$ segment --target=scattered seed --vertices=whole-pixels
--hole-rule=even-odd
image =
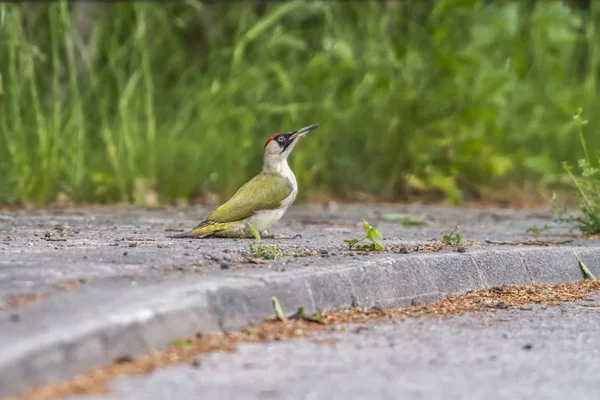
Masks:
[[[234,351],[239,343],[247,342],[262,343],[310,336],[311,332],[326,331],[345,331],[347,323],[362,323],[380,319],[385,316],[397,318],[410,317],[444,317],[449,315],[490,310],[486,305],[503,303],[507,308],[534,303],[579,301],[589,299],[589,293],[600,290],[600,280],[585,280],[576,283],[552,285],[508,286],[497,287],[455,296],[449,296],[437,302],[387,310],[354,308],[327,312],[320,314],[320,324],[311,323],[303,319],[288,319],[282,322],[276,318],[267,318],[262,324],[250,326],[235,332],[224,334],[208,334],[186,338],[184,347],[175,343],[163,350],[157,350],[150,353],[132,357],[132,361],[127,363],[113,363],[67,381],[41,386],[30,391],[20,400],[49,399],[63,398],[72,395],[102,394],[108,392],[108,383],[111,378],[120,376],[143,375],[160,368],[181,362],[191,362],[202,354],[218,351]],[[523,350],[533,350],[533,344],[524,344]]]

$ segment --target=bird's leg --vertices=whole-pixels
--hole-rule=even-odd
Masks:
[[[264,231],[261,235],[262,238],[277,239],[294,239],[301,238],[303,237],[299,234],[293,235],[295,236],[287,235],[277,235],[268,233],[268,231]]]

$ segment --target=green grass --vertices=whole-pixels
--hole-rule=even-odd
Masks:
[[[557,221],[569,223],[579,229],[582,233],[591,235],[600,234],[600,154],[591,155],[584,134],[584,128],[589,122],[582,118],[582,111],[580,108],[577,113],[573,118],[577,128],[584,157],[578,160],[578,171],[574,171],[572,166],[568,163],[564,161],[563,166],[569,176],[571,183],[573,195],[577,200],[579,208],[579,213],[575,215],[570,213],[564,208],[559,208],[557,214]]]
[[[587,266],[574,250],[573,251],[573,252],[578,262],[578,265],[582,274],[582,278],[585,280],[586,279],[595,280],[597,279],[593,273],[591,272]]]
[[[277,245],[266,245],[262,243],[262,239],[259,231],[249,222],[249,227],[254,236],[254,241],[249,241],[249,251],[256,259],[271,260],[276,260],[283,256],[300,257],[306,257],[313,254],[310,250],[295,246],[293,250],[283,250]]]
[[[189,201],[213,193],[228,197],[260,168],[264,139],[274,131],[291,130],[317,121],[321,126],[297,147],[291,159],[304,198],[311,195],[350,196],[360,191],[385,201],[431,190],[459,203],[469,193],[534,182],[541,188],[569,183],[560,161],[575,162],[581,157],[578,137],[572,134],[569,118],[580,105],[588,116],[588,152],[595,156],[600,146],[597,91],[600,68],[600,34],[597,24],[600,8],[595,1],[588,12],[566,8],[561,1],[490,1],[478,0],[396,1],[271,1],[262,9],[248,1],[228,2],[210,6],[191,0],[179,3],[104,3],[0,4],[0,204],[48,204],[62,192],[77,202],[144,202],[142,188],[155,188],[162,202]]]
[[[250,253],[258,259],[271,260],[275,260],[279,258],[284,255],[283,250],[277,245],[266,245],[262,244],[262,239],[259,231],[249,222],[248,225],[252,232],[255,238],[254,242],[250,241],[248,242]]]
[[[536,225],[533,225],[525,230],[525,234],[526,233],[533,235],[536,239],[537,240],[542,233],[550,232],[551,228],[549,225],[545,224],[542,228]]]

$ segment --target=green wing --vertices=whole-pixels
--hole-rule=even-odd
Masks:
[[[286,179],[278,175],[268,174],[259,174],[249,181],[238,190],[233,197],[206,217],[206,221],[227,222],[238,221],[252,216],[255,212],[266,209],[276,209],[280,207],[282,201],[290,195],[293,189],[291,183]]]

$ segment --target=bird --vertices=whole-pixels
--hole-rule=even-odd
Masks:
[[[226,202],[213,211],[191,231],[171,236],[175,238],[253,238],[255,229],[263,237],[269,237],[267,230],[281,218],[289,207],[296,199],[298,192],[298,186],[295,175],[288,164],[288,157],[300,139],[316,128],[319,124],[313,124],[291,132],[280,132],[272,134],[265,142],[262,168],[261,172],[239,188],[237,192]]]

